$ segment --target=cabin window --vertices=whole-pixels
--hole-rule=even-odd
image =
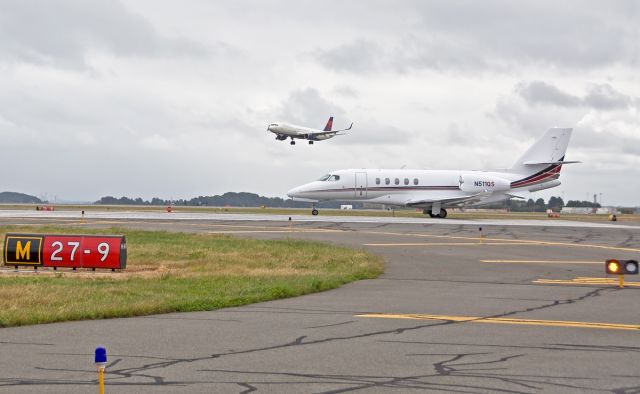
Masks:
[[[400,183],[400,182],[399,178],[395,178],[395,182],[394,180],[395,185],[399,185]]]
[[[404,180],[404,185],[409,185],[409,180],[410,179],[406,178]]]
[[[420,184],[419,183],[418,178],[414,178],[413,180],[413,184],[416,185]]]
[[[338,181],[340,180],[340,176],[338,175],[333,175],[327,180],[332,181]]]
[[[376,185],[379,185],[381,182],[380,178],[376,178]]]
[[[390,184],[390,179],[389,178],[385,178],[385,184],[388,185]]]

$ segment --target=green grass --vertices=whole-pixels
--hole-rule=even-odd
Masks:
[[[0,236],[3,240],[5,232],[125,234],[127,238],[128,257],[127,268],[123,273],[98,272],[18,274],[0,274],[0,327],[16,326],[72,320],[112,318],[174,312],[211,310],[300,295],[331,289],[353,281],[377,277],[383,272],[383,264],[380,258],[364,251],[313,242],[287,239],[274,241],[242,239],[227,236],[144,231],[115,228],[107,230],[74,229],[50,227],[0,227]]]

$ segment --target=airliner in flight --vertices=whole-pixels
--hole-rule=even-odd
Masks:
[[[286,140],[287,138],[291,138],[290,145],[295,145],[295,139],[307,139],[311,145],[316,141],[326,140],[334,137],[337,135],[342,135],[339,133],[352,129],[353,123],[347,128],[339,130],[332,130],[333,122],[333,117],[330,117],[324,129],[324,130],[315,129],[306,127],[293,125],[285,123],[271,123],[266,130],[276,134],[276,140]]]
[[[574,163],[563,160],[572,132],[572,128],[551,128],[520,157],[511,169],[491,171],[384,169],[350,169],[334,171],[313,182],[308,183],[288,191],[287,195],[295,200],[313,202],[312,215],[318,215],[315,203],[321,201],[356,201],[406,207],[422,208],[424,213],[432,217],[445,218],[449,207],[475,206],[502,201],[511,198],[524,198],[521,192],[532,192],[556,187],[561,183],[558,179],[563,164]]]

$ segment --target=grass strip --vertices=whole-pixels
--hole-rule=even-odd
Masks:
[[[5,232],[111,234],[123,234],[127,237],[128,259],[126,271],[121,273],[97,272],[40,272],[36,274],[0,273],[0,327],[16,326],[74,320],[112,318],[178,312],[211,310],[301,295],[335,288],[352,281],[377,277],[384,271],[381,258],[364,251],[315,242],[290,239],[282,240],[258,240],[237,238],[223,235],[178,233],[113,228],[106,230],[46,226],[42,227],[0,227],[0,236],[3,241]]]

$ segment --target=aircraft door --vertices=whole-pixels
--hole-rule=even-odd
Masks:
[[[367,198],[367,172],[355,172],[355,194],[354,198],[361,199]]]

